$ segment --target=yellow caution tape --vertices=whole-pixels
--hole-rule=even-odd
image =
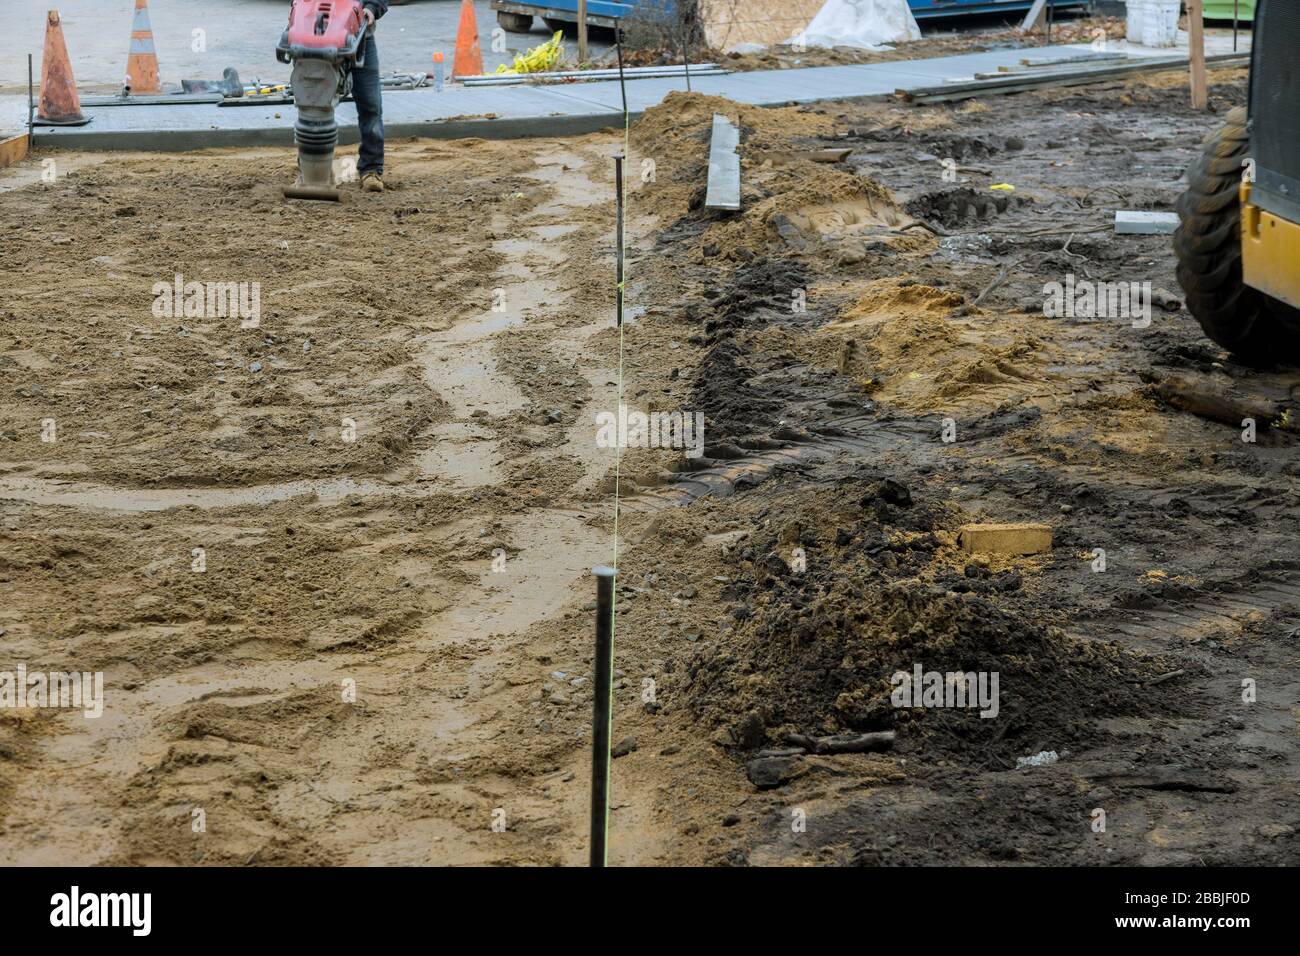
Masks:
[[[501,65],[495,71],[499,74],[525,74],[551,71],[561,60],[563,53],[562,41],[563,31],[556,31],[550,40],[522,54],[516,56],[511,66]]]

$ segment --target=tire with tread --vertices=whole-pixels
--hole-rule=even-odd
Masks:
[[[525,34],[531,31],[533,20],[533,15],[502,11],[497,11],[497,19],[499,24],[506,32]]]
[[[1187,173],[1188,187],[1175,205],[1181,222],[1173,237],[1178,279],[1186,296],[1187,306],[1208,337],[1248,364],[1265,365],[1281,361],[1300,363],[1300,311],[1244,284],[1242,268],[1240,187],[1243,161],[1250,153],[1246,108],[1237,106],[1228,115],[1225,126],[1206,137],[1201,155],[1193,162]]]

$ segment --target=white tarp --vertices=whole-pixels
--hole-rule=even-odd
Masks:
[[[878,49],[887,44],[921,38],[921,32],[906,0],[828,0],[804,30],[790,39],[786,43],[828,48],[836,46]]]

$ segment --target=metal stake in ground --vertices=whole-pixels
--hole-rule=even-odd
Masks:
[[[616,310],[617,326],[622,327],[624,317],[624,203],[623,170],[624,156],[617,153],[614,157],[615,169],[616,206]]]
[[[683,17],[681,24],[682,28],[681,37],[681,46],[687,93],[691,92],[691,85],[689,67],[689,47],[688,28]]]
[[[594,665],[590,847],[590,867],[601,868],[606,866],[609,799],[609,780],[612,701],[613,591],[617,572],[615,568],[600,565],[592,570],[597,579],[596,643]]]
[[[621,46],[621,26],[615,25],[615,36],[620,88],[622,99],[622,111],[625,122],[625,129],[628,119],[628,111],[625,82],[623,56]]]
[[[33,143],[32,137],[34,126],[34,113],[35,109],[34,104],[33,59],[32,54],[28,53],[28,114],[27,118],[28,134],[28,149],[32,149]]]

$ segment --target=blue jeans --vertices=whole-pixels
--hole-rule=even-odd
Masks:
[[[363,40],[363,51],[364,65],[352,71],[352,93],[357,112],[360,141],[358,164],[358,175],[371,171],[382,174],[384,167],[384,132],[382,114],[382,101],[377,46],[372,32]]]

